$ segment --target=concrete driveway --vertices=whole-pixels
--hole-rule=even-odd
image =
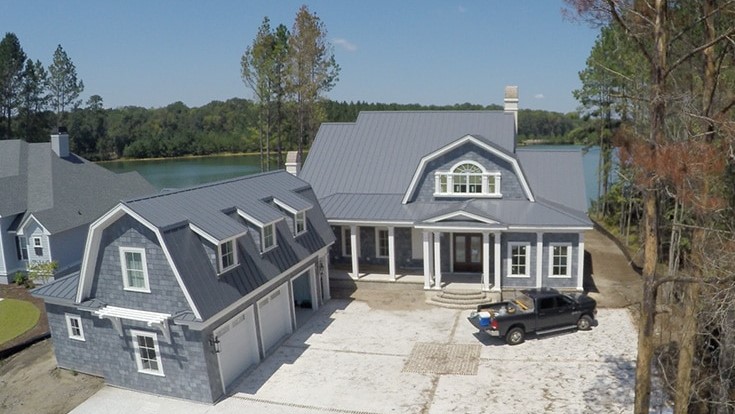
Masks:
[[[529,339],[522,345],[511,347],[498,340],[479,333],[465,320],[469,312],[437,308],[417,310],[391,311],[370,308],[364,301],[332,300],[239,384],[230,397],[212,406],[138,393],[107,386],[72,412],[77,413],[237,413],[246,412],[269,413],[409,413],[556,412],[560,413],[591,412],[632,412],[636,337],[635,328],[626,309],[599,309],[599,326],[588,332],[574,332]]]

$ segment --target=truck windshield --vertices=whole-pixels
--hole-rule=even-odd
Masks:
[[[533,300],[529,297],[524,294],[520,294],[519,296],[512,300],[513,303],[518,306],[521,310],[525,311],[533,308]]]

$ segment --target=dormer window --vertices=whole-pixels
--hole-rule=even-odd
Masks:
[[[305,232],[306,230],[306,215],[305,211],[300,211],[295,214],[294,219],[294,235],[298,235]]]
[[[218,246],[219,268],[221,273],[226,271],[233,267],[237,264],[236,257],[236,252],[234,248],[235,239],[231,239],[222,243]]]
[[[500,191],[500,172],[488,172],[479,164],[473,161],[464,161],[457,164],[448,171],[437,171],[435,174],[435,196],[462,197],[501,197]]]
[[[262,252],[265,252],[274,248],[277,246],[276,241],[275,223],[271,223],[263,226],[262,231]]]

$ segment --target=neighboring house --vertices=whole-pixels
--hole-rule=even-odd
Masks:
[[[0,198],[0,283],[10,283],[17,271],[25,271],[30,263],[56,261],[59,266],[57,274],[61,274],[80,264],[88,225],[106,211],[123,199],[155,192],[155,188],[136,172],[117,174],[69,152],[69,136],[63,132],[51,136],[51,143],[29,143],[19,140],[0,141],[0,188],[3,194]]]
[[[34,290],[34,296],[44,298],[57,361],[60,367],[101,376],[111,385],[164,395],[207,402],[219,400],[238,377],[262,360],[329,298],[328,251],[335,239],[310,186],[290,173],[279,171],[229,180],[120,203],[90,225],[81,271]]]
[[[337,239],[336,248],[332,250],[332,261],[351,265],[352,278],[359,278],[361,268],[395,277],[397,273],[423,273],[425,289],[439,289],[456,274],[476,275],[484,291],[498,291],[541,286],[583,290],[584,260],[584,232],[593,228],[588,216],[581,155],[580,151],[516,150],[518,87],[507,87],[504,111],[441,111],[361,112],[354,123],[322,123],[299,177],[311,183]]]

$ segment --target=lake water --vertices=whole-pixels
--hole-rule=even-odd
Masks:
[[[217,181],[260,172],[259,155],[234,155],[232,156],[216,156],[152,160],[128,161],[116,161],[99,163],[104,167],[115,172],[137,171],[153,185],[159,189],[168,188],[183,188],[200,184]],[[597,178],[597,171],[599,152],[599,147],[591,147],[583,154],[583,160],[587,195],[589,199],[597,198],[598,191]],[[536,146],[532,148],[546,150],[575,149],[582,151],[583,147],[566,145],[562,146],[549,145],[547,146]]]

